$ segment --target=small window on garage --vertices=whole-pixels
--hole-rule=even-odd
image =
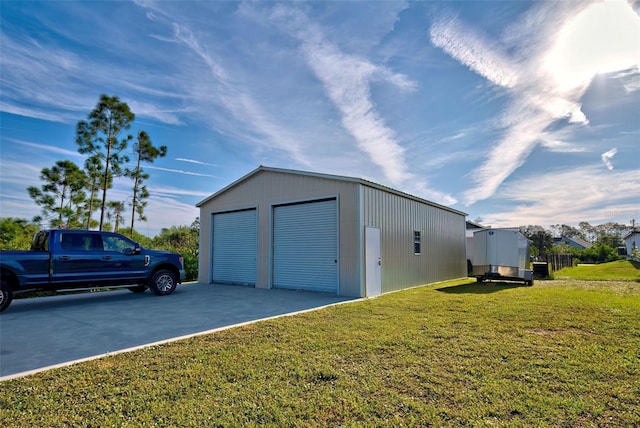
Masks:
[[[414,254],[417,254],[415,255],[421,254],[421,232],[419,231],[415,231],[413,232],[413,236]]]

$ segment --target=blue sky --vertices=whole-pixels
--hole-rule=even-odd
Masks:
[[[360,177],[470,213],[468,219],[497,227],[537,224],[541,225],[640,221],[640,3],[623,1],[595,2],[396,2],[191,2],[187,1],[47,2],[1,1],[0,217],[32,218],[40,212],[25,190],[29,186],[40,186],[39,171],[65,159],[84,164],[75,144],[75,127],[95,106],[101,94],[116,95],[137,115],[131,133],[146,129],[154,145],[168,145],[168,156],[144,168],[151,176],[147,183],[151,195],[146,212],[149,222],[136,224],[137,230],[154,236],[163,227],[189,224],[200,214],[194,204],[261,165]],[[132,183],[119,178],[107,195],[110,200],[127,201]]]

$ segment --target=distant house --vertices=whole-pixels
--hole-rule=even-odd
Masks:
[[[623,237],[623,241],[624,241],[626,249],[626,254],[630,256],[633,253],[634,249],[640,249],[640,229],[632,229],[628,234]]]
[[[558,245],[565,244],[577,249],[582,250],[592,247],[594,245],[587,241],[578,237],[566,237],[554,237],[554,245]]]

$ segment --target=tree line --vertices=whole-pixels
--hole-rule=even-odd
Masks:
[[[125,177],[133,181],[131,197],[131,218],[129,235],[133,237],[135,219],[147,221],[144,212],[149,194],[145,182],[150,176],[142,169],[143,163],[152,163],[156,158],[166,156],[167,146],[155,147],[146,131],[140,130],[135,137],[127,133],[135,119],[135,115],[126,104],[117,97],[102,94],[95,108],[89,114],[87,120],[80,120],[76,127],[76,143],[79,153],[87,155],[83,168],[69,160],[59,160],[50,168],[42,168],[40,178],[44,183],[41,187],[31,186],[27,188],[29,195],[41,209],[41,215],[32,220],[37,223],[46,222],[50,228],[97,228],[102,231],[106,228],[118,231],[124,221],[123,215],[126,209],[125,201],[108,200],[108,190],[112,188],[114,178]],[[133,141],[133,166],[128,165],[131,159],[126,150]],[[99,221],[93,220],[92,215],[99,210]],[[114,224],[105,222],[105,218]]]
[[[621,258],[618,253],[618,248],[624,246],[623,236],[634,227],[611,222],[593,226],[587,222],[580,222],[577,228],[572,226],[561,224],[552,225],[549,230],[537,225],[520,226],[519,231],[532,241],[531,250],[532,256],[543,259],[549,254],[565,254],[572,255],[582,262],[596,263],[613,261]],[[592,245],[588,248],[579,249],[564,243],[554,245],[554,237],[578,238]]]
[[[584,221],[579,228],[563,225],[555,225],[549,230],[537,225],[521,226],[520,231],[532,241],[531,249],[533,256],[544,258],[548,254],[570,254],[585,262],[604,262],[618,260],[617,248],[622,245],[622,236],[632,228],[627,226],[614,223],[608,223],[594,227]],[[145,236],[134,231],[131,238],[145,247],[172,251],[180,253],[185,259],[186,281],[197,280],[199,247],[200,221],[197,217],[190,226],[173,226],[161,229],[160,234],[154,237]],[[25,219],[7,218],[0,218],[0,250],[29,250],[34,235],[40,228],[39,224]],[[566,245],[554,245],[554,234],[571,238],[577,237],[594,244],[590,249],[580,250]]]

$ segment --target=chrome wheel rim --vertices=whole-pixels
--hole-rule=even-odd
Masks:
[[[166,274],[159,277],[156,283],[157,287],[160,291],[165,292],[170,291],[174,286],[173,278],[170,275]]]

